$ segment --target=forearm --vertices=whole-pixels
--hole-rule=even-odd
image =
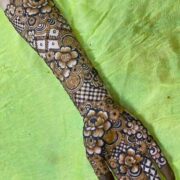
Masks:
[[[29,5],[25,0],[23,4],[18,4],[18,0],[7,6],[5,12],[7,16],[16,29],[21,35],[38,53],[45,61],[55,75],[61,83],[82,115],[86,115],[86,108],[90,105],[91,107],[101,101],[104,101],[107,96],[111,98],[110,94],[104,85],[103,82],[95,68],[89,60],[74,35],[69,25],[57,8],[53,4],[52,2],[47,4],[45,2],[40,4],[38,8],[34,8],[33,4]]]

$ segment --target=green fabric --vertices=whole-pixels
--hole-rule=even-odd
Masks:
[[[61,0],[57,1],[57,3],[69,21],[82,45],[93,63],[98,70],[101,76],[115,98],[124,106],[139,117],[157,139],[169,160],[176,174],[177,179],[180,179],[180,123],[180,33],[180,1],[176,0],[159,0],[155,1],[143,0],[119,0],[115,1],[111,0],[104,1],[100,0],[72,0],[74,1]],[[43,61],[16,32],[6,18],[1,9],[0,14],[0,180],[59,180],[63,179],[70,180],[93,180],[97,179],[92,169],[85,156],[85,150],[83,145],[82,132],[83,123],[79,113],[66,92]]]

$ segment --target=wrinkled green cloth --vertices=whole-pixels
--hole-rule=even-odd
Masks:
[[[155,1],[143,0],[119,0],[115,1],[111,0],[104,1],[100,0],[75,0],[71,1],[63,0],[57,0],[56,3],[62,10],[74,30],[76,35],[113,96],[119,102],[143,121],[146,126],[157,139],[176,173],[176,178],[180,179],[180,103],[180,1],[176,0],[159,0]],[[90,165],[85,156],[85,150],[83,145],[82,132],[83,122],[79,113],[66,92],[47,66],[43,61],[35,52],[17,33],[10,24],[1,10],[0,13],[0,180],[93,180],[97,179]]]

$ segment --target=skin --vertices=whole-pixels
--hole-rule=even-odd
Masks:
[[[52,2],[47,4],[44,0],[37,8],[35,3],[31,6],[27,3],[19,5],[16,0],[11,2],[11,8],[9,5],[8,7],[9,1],[0,0],[0,4],[5,13],[16,30],[34,49],[44,60],[56,77],[61,83],[67,92],[82,116],[84,123],[83,131],[84,145],[86,149],[86,156],[93,168],[95,173],[100,180],[126,179],[139,180],[143,180],[150,179],[149,170],[153,170],[155,174],[153,179],[160,179],[156,166],[157,166],[164,177],[168,180],[174,180],[175,178],[174,174],[167,160],[164,156],[156,142],[138,118],[134,117],[129,111],[114,101],[110,93],[106,88],[96,69],[95,69],[82,49],[79,42],[75,37],[69,25],[66,21],[63,16]],[[19,29],[13,20],[17,17],[22,20],[23,30],[21,25]],[[80,93],[84,90],[87,94],[91,91],[89,98]],[[40,29],[36,28],[43,24],[47,26],[43,32],[43,25]],[[96,89],[100,91],[100,95],[97,99],[97,93]],[[20,11],[16,12],[14,9],[20,8]],[[47,46],[47,42],[52,42],[52,44]],[[47,36],[43,36],[45,32]],[[46,45],[42,43],[46,41]],[[89,84],[90,88],[87,87]]]

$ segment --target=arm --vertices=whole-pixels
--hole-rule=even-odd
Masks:
[[[83,132],[84,140],[84,144],[86,148],[86,155],[99,179],[113,179],[112,172],[117,178],[144,179],[150,178],[150,171],[154,171],[153,178],[159,180],[159,176],[154,164],[157,164],[167,179],[174,179],[171,169],[157,144],[149,134],[140,121],[131,115],[128,111],[124,109],[114,101],[110,93],[106,88],[96,69],[93,66],[82,49],[79,43],[75,37],[69,25],[52,1],[42,0],[37,1],[33,0],[11,0],[6,7],[5,13],[14,27],[19,33],[34,49],[44,60],[61,83],[82,116],[84,123]]]

